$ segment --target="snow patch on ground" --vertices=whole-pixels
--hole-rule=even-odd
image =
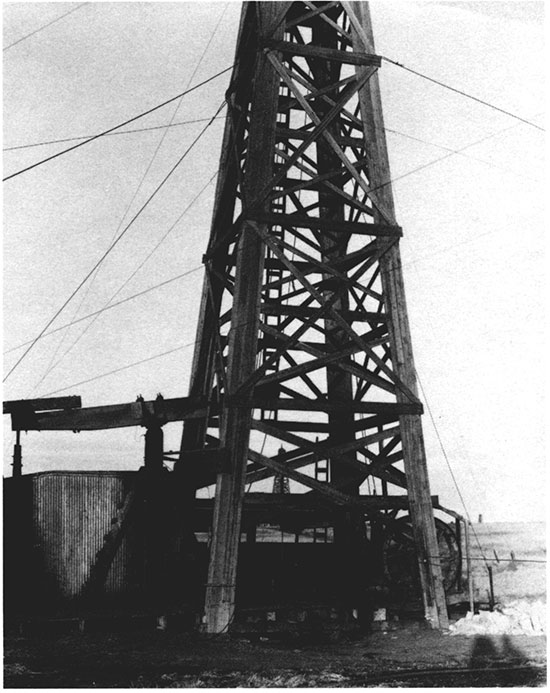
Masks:
[[[467,635],[486,634],[497,635],[501,634],[516,635],[540,635],[546,633],[546,605],[544,601],[540,600],[530,602],[526,600],[516,600],[504,605],[496,606],[493,612],[485,611],[475,614],[468,612],[466,616],[450,626],[450,635]]]

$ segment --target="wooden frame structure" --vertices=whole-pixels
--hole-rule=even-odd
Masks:
[[[205,610],[205,630],[214,634],[225,631],[233,619],[244,488],[279,474],[291,479],[293,488],[350,509],[334,529],[335,541],[351,559],[341,570],[351,570],[364,533],[364,513],[353,512],[374,487],[390,508],[394,495],[408,494],[426,618],[436,627],[447,627],[447,617],[420,418],[423,408],[418,398],[398,244],[402,233],[395,218],[377,72],[382,61],[375,53],[367,2],[248,2],[243,7],[234,71],[227,95],[228,110],[210,239],[205,257],[206,268],[189,399],[206,402],[204,413],[185,421],[177,470],[188,483],[188,503],[198,486],[212,484],[215,476],[207,474],[199,484],[194,472],[197,451],[215,449],[225,451],[216,476],[216,496]],[[378,521],[385,522],[382,501]],[[324,475],[316,472],[324,461]]]

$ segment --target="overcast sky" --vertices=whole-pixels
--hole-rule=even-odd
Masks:
[[[544,132],[384,62],[380,73],[398,222],[403,228],[402,254],[416,365],[428,410],[423,419],[432,489],[446,506],[462,511],[439,438],[473,519],[481,512],[487,520],[535,520],[544,518],[543,316],[544,312],[543,174]],[[4,3],[4,176],[17,171],[72,143],[11,148],[97,133],[162,103],[232,64],[241,3],[235,2],[23,3]],[[187,276],[105,312],[76,342],[90,320],[39,341],[4,384],[4,400],[58,394],[80,394],[85,406],[133,401],[137,395],[175,397],[187,394],[192,346],[201,288],[201,258],[207,244],[214,186],[208,183],[217,169],[223,120],[219,118],[209,128],[103,264],[97,276],[79,292],[52,326],[59,326],[103,307],[118,290],[116,301],[189,271]],[[224,98],[230,72],[127,128],[134,129],[201,120],[169,128],[105,137],[4,183],[4,363],[6,374],[24,350],[11,350],[36,337],[201,131]],[[544,122],[543,2],[397,2],[387,0],[371,3],[377,52],[541,126]],[[143,429],[87,433],[31,433],[23,437],[24,470],[139,468],[143,453]],[[166,449],[178,448],[182,424],[166,426]],[[9,474],[13,436],[4,422],[5,475]],[[79,383],[183,346],[169,354],[85,383]]]

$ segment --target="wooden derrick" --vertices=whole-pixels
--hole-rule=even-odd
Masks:
[[[375,52],[367,2],[260,2],[243,6],[234,70],[228,94],[228,110],[210,239],[205,257],[206,272],[189,397],[206,402],[204,412],[185,421],[178,470],[187,483],[186,504],[198,485],[190,452],[217,445],[226,451],[222,465],[201,475],[203,485],[217,481],[204,624],[206,632],[226,632],[234,617],[241,516],[245,485],[283,476],[306,487],[305,497],[338,508],[334,539],[340,551],[351,597],[360,603],[364,588],[354,567],[364,544],[365,518],[374,512],[382,524],[394,498],[407,496],[417,553],[425,616],[436,627],[446,627],[447,620],[420,418],[423,406],[418,399],[398,244],[403,232],[395,220],[377,71],[382,62]],[[383,499],[380,511],[361,503],[375,484]]]

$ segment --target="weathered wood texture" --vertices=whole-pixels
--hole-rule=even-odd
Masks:
[[[365,526],[361,492],[386,496],[408,491],[427,617],[435,625],[445,626],[446,618],[420,422],[422,407],[417,394],[398,247],[401,230],[395,221],[376,67],[382,63],[375,55],[367,3],[248,3],[243,7],[235,71],[227,93],[229,107],[210,240],[205,256],[206,274],[189,395],[207,400],[201,417],[185,421],[178,469],[188,478],[186,508],[195,489],[213,478],[215,462],[197,463],[196,451],[207,445],[220,445],[225,452],[218,461],[213,537],[205,609],[205,629],[212,633],[227,630],[233,613],[243,485],[281,474],[310,488],[308,495],[318,503],[339,506],[334,535],[344,557],[341,574],[349,576],[349,593],[358,605],[364,589],[355,566],[365,544]],[[208,429],[220,429],[216,440]],[[290,448],[281,452],[281,441]]]
[[[34,411],[48,411],[62,409],[69,409],[81,407],[81,398],[78,396],[64,396],[66,397],[46,398],[7,401],[3,402],[3,414],[9,414],[22,408]]]
[[[351,53],[333,49],[309,45],[299,45],[282,41],[267,40],[265,45],[276,50],[286,53],[314,58],[322,59],[358,65],[380,66],[382,60],[379,56],[356,52]]]
[[[228,452],[227,468],[218,474],[213,523],[213,532],[205,604],[205,630],[211,633],[224,632],[228,628],[234,614],[238,549],[240,540],[240,524],[252,413],[251,407],[237,407],[225,402],[220,437],[222,445]],[[227,384],[229,396],[238,389],[254,370],[257,346],[263,266],[265,252],[262,240],[244,220],[238,245],[235,288],[229,344],[227,371]],[[246,169],[243,184],[244,205],[267,212],[267,202],[260,197],[272,175],[278,84],[278,79],[263,53],[257,52],[255,70]],[[287,2],[249,4],[247,12],[260,45],[271,32],[276,36],[282,37],[283,30],[280,20],[287,7]],[[250,399],[252,390],[243,394]]]
[[[100,430],[133,426],[146,426],[150,420],[157,420],[163,423],[201,417],[204,417],[206,410],[205,404],[190,398],[175,398],[160,401],[156,400],[94,407],[35,412],[23,410],[20,414],[16,412],[12,413],[12,429],[17,430],[67,430],[71,431]]]
[[[359,223],[355,222],[333,220],[329,220],[325,218],[314,218],[293,214],[281,214],[266,213],[262,214],[256,214],[252,220],[265,223],[292,226],[300,228],[305,228],[316,229],[333,233],[338,232],[374,236],[385,236],[398,237],[402,236],[402,228],[396,225]]]
[[[400,416],[405,468],[407,477],[409,502],[425,607],[426,618],[436,627],[447,628],[448,620],[438,547],[430,495],[430,489],[421,420],[419,416]],[[417,388],[399,247],[396,243],[380,257],[380,265],[385,305],[388,314],[392,359],[396,372],[409,389],[416,394]],[[372,149],[372,167],[370,173],[372,187],[376,187],[379,199],[382,203],[378,223],[395,224],[395,218],[390,169],[386,143],[379,84],[376,74],[360,93],[361,110],[365,131],[365,136]],[[375,52],[368,2],[343,2],[351,21],[355,45],[365,51]],[[398,391],[398,401],[406,401],[405,395]]]

